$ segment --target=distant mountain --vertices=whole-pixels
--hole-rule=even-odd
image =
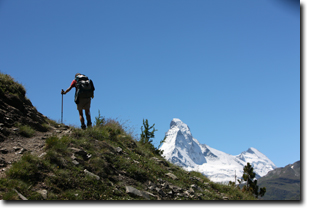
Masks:
[[[278,168],[269,172],[268,173],[267,175],[259,179],[258,178],[258,183],[259,187],[266,187],[267,190],[265,196],[261,198],[264,200],[300,200],[300,161],[298,161],[293,164],[290,164],[282,168]]]
[[[264,176],[270,171],[276,168],[275,164],[264,155],[256,149],[252,147],[239,155],[235,156],[226,153],[212,148],[207,145],[198,143],[198,140],[193,137],[188,126],[179,119],[175,118],[170,122],[170,128],[166,133],[166,139],[160,149],[164,151],[163,154],[167,160],[184,168],[189,171],[197,171],[202,173],[212,181],[217,182],[224,182],[235,181],[235,173],[238,179],[241,179],[243,172],[243,167],[249,162],[254,169],[257,178]]]

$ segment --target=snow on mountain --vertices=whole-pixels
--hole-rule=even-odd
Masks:
[[[170,128],[166,133],[166,139],[160,149],[164,151],[163,154],[168,161],[180,166],[189,171],[197,171],[202,173],[212,181],[217,182],[224,182],[235,181],[235,173],[238,179],[242,178],[243,171],[243,167],[249,162],[254,169],[257,178],[264,176],[270,171],[276,168],[273,162],[270,160],[263,154],[256,149],[252,147],[246,151],[241,153],[240,155],[234,156],[210,147],[204,144],[200,144],[197,139],[193,138],[193,137],[188,126],[179,119],[175,118],[170,122]]]
[[[190,131],[189,127],[180,120],[175,118],[171,122],[169,131],[166,134],[166,142],[160,148],[165,151],[166,154],[170,154],[171,158],[171,162],[174,162],[182,166],[189,166],[193,167],[197,165],[200,165],[206,162],[206,161],[203,155],[198,141],[194,141]]]
[[[266,175],[269,171],[274,170],[276,167],[273,162],[269,159],[263,154],[256,149],[252,147],[245,152],[242,152],[240,155],[236,156],[237,158],[246,162],[246,163],[249,162],[255,170],[253,171],[256,173],[256,177],[259,178]]]

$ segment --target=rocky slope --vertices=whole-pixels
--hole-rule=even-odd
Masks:
[[[24,88],[7,75],[0,74],[0,132],[0,199],[7,200],[146,200],[251,200],[256,199],[251,195],[244,193],[232,186],[221,185],[213,182],[198,172],[188,172],[177,166],[168,162],[147,145],[143,144],[136,140],[115,120],[102,120],[100,124],[89,129],[83,130],[59,124],[45,117],[35,109],[26,97]]]
[[[29,99],[27,99],[25,95],[26,93],[25,89],[11,78],[5,78],[1,73],[0,90],[0,142],[3,142],[5,138],[16,131],[17,124],[23,124],[28,125],[38,131],[47,131],[47,128],[42,125],[46,123],[46,117],[39,113],[33,105]],[[12,82],[15,86],[8,89]]]
[[[112,137],[111,141],[98,138],[102,132],[98,127],[86,131],[59,125],[55,130],[35,135],[31,138],[16,138],[19,143],[17,147],[13,144],[6,144],[1,155],[5,161],[5,165],[0,166],[3,171],[0,181],[0,199],[9,200],[249,200],[253,200],[253,196],[248,195],[233,187],[219,185],[212,182],[198,172],[187,172],[176,166],[165,161],[162,157],[148,153],[145,148],[130,138],[122,132],[115,136],[116,130],[106,128],[110,132],[107,136]],[[27,141],[37,142],[35,147],[27,146]],[[8,160],[13,156],[12,162]]]
[[[258,180],[258,185],[261,186],[266,187],[267,191],[265,195],[262,199],[265,200],[300,200],[301,196],[300,197],[301,192],[300,179],[300,161],[298,161],[293,164],[290,164],[284,167],[278,168],[269,172],[267,175],[263,177]]]
[[[16,82],[8,75],[0,74],[0,178],[3,177],[6,170],[12,163],[20,159],[23,153],[29,151],[39,154],[42,151],[45,144],[45,139],[51,136],[56,135],[65,134],[71,130],[66,126],[56,126],[56,123],[51,124],[52,120],[49,120],[34,107],[31,102],[26,96],[26,92],[22,85]],[[27,128],[33,132],[31,138],[23,136],[23,125],[27,125]],[[67,130],[67,132],[62,131]]]

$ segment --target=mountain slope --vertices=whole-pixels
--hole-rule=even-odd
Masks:
[[[153,145],[145,145],[133,138],[119,122],[102,118],[95,123],[93,128],[83,130],[57,123],[44,117],[40,120],[43,114],[36,112],[26,112],[31,102],[25,102],[25,91],[20,95],[14,92],[19,85],[6,75],[0,73],[0,87],[1,101],[8,101],[8,98],[18,99],[19,108],[11,105],[5,106],[1,104],[1,113],[6,119],[1,119],[0,130],[2,134],[0,143],[0,199],[7,200],[133,200],[256,200],[253,196],[242,192],[234,187],[214,183],[198,172],[188,172],[177,166],[166,161],[159,154],[153,154],[154,150],[149,148]],[[29,114],[33,123],[27,126],[27,113]],[[10,116],[20,124],[18,128]],[[1,86],[6,81],[11,85]]]
[[[31,152],[24,152],[20,160],[6,167],[6,176],[0,179],[0,199],[9,200],[27,199],[32,200],[256,200],[253,196],[242,192],[234,187],[214,183],[200,173],[183,171],[183,169],[165,161],[161,156],[152,154],[151,150],[133,139],[130,135],[125,132],[118,122],[111,120],[101,125],[85,130],[70,128],[70,132],[59,136],[49,136],[45,141],[44,151],[38,155]]]
[[[43,125],[46,124],[46,118],[42,114],[38,112],[29,99],[26,98],[26,91],[24,87],[20,84],[16,82],[13,78],[8,75],[0,73],[0,142],[3,142],[5,138],[16,131],[12,130],[21,124],[26,125],[32,128],[37,131],[47,131],[46,127]]]
[[[258,185],[261,187],[266,187],[267,191],[265,195],[262,199],[265,200],[300,200],[300,190],[301,192],[300,183],[300,161],[298,161],[293,164],[290,164],[284,167],[278,168],[269,172],[268,173],[267,175],[263,177],[258,180]]]
[[[188,126],[178,119],[171,120],[171,122],[169,131],[166,134],[166,140],[162,145],[160,149],[164,151],[164,155],[170,154],[171,158],[171,162],[176,163],[182,166],[188,166],[192,167],[206,163],[206,161],[202,153],[202,151],[199,145],[199,142],[195,141],[192,136]]]
[[[239,180],[243,173],[243,168],[248,161],[254,169],[257,178],[264,176],[271,170],[275,169],[276,167],[272,161],[270,160],[263,154],[256,149],[251,147],[247,151],[243,152],[239,155],[235,156],[226,153],[215,149],[207,145],[198,143],[198,140],[193,137],[188,126],[179,119],[175,118],[170,122],[170,128],[166,134],[166,139],[160,149],[164,151],[163,154],[167,160],[184,168],[189,171],[198,171],[202,173],[213,181],[216,182],[224,182],[235,181],[235,174]]]

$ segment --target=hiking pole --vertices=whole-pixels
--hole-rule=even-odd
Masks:
[[[61,124],[63,124],[63,91],[64,91],[62,88],[62,94],[61,107]]]

